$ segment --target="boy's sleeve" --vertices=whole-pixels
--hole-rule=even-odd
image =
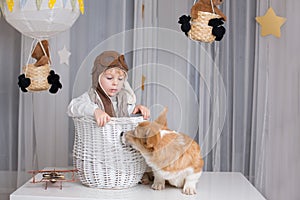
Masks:
[[[128,104],[128,111],[129,115],[131,115],[135,107],[135,104]]]
[[[84,93],[84,94],[76,98],[72,99],[72,100],[69,105],[68,108],[67,114],[71,117],[83,117],[85,116],[94,117],[94,112],[96,108],[98,108],[97,104],[96,104],[93,102],[91,100],[87,92]]]

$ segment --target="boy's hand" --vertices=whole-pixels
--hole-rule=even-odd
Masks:
[[[97,125],[102,127],[103,126],[108,122],[110,121],[111,117],[105,112],[98,108],[97,108],[94,113],[94,115]]]
[[[141,113],[144,119],[148,119],[150,116],[150,110],[146,107],[142,105],[139,105],[135,106],[135,107],[133,111],[133,114]]]

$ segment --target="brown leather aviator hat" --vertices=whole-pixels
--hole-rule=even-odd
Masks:
[[[128,67],[126,63],[124,55],[120,55],[118,52],[114,51],[105,51],[98,56],[97,56],[94,62],[94,66],[92,70],[92,86],[95,90],[97,88],[99,75],[105,71],[106,70],[112,68],[117,67],[124,71],[127,77]]]

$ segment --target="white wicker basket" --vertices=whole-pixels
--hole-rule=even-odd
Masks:
[[[93,119],[83,118],[73,118],[75,126],[75,138],[73,150],[73,161],[74,167],[78,169],[77,175],[83,184],[92,187],[110,189],[122,189],[134,186],[140,181],[146,169],[146,164],[144,159],[138,151],[126,146],[121,143],[120,132],[131,130],[135,128],[139,122],[143,121],[143,117],[132,117],[130,118],[112,118],[110,122],[103,127],[98,127]]]

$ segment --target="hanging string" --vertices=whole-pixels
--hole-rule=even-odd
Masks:
[[[34,46],[35,43],[35,41],[37,45],[37,39],[33,39],[30,49],[31,49],[30,53],[27,60],[26,65],[28,65],[32,54],[34,49],[35,44]]]
[[[47,56],[47,54],[45,50],[41,41],[39,39],[38,41],[41,47],[44,54],[45,55]]]
[[[35,45],[36,47],[39,43],[41,47],[44,54],[45,55],[49,57],[48,65],[49,63],[49,66],[51,62],[50,59],[50,49],[48,46],[49,52],[49,56],[48,56],[44,47],[41,41],[42,40],[36,39],[34,39],[31,45],[31,50],[27,60],[26,65],[28,65],[32,54],[35,49]]]
[[[38,40],[39,43],[45,56],[49,57],[48,63],[50,66],[51,61],[50,60],[50,54],[51,56],[50,52],[50,48],[48,46],[49,55],[47,55],[46,51],[41,41],[42,40]]]
[[[212,8],[213,13],[215,13],[213,2],[214,1],[210,0]]]

